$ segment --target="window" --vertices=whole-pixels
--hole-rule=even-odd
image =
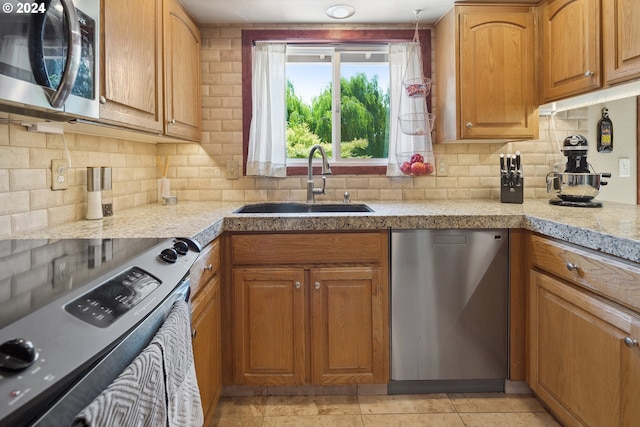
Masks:
[[[320,70],[325,63],[332,79],[323,81],[327,85],[331,85],[332,112],[329,121],[331,125],[331,141],[326,141],[331,147],[333,172],[349,174],[385,174],[386,166],[389,115],[387,111],[384,127],[378,120],[371,130],[371,136],[367,135],[366,148],[362,149],[364,142],[360,141],[362,133],[354,133],[349,127],[352,123],[348,114],[363,115],[362,107],[343,96],[339,102],[337,96],[345,86],[337,83],[344,79],[349,80],[360,73],[365,76],[368,84],[372,84],[373,76],[378,76],[376,83],[381,97],[386,99],[388,112],[388,61],[385,49],[388,43],[412,41],[414,30],[243,30],[242,37],[243,152],[245,167],[248,148],[249,132],[252,114],[251,93],[252,46],[255,41],[283,41],[287,43],[288,51],[287,76],[292,78],[293,93],[310,103],[314,94],[301,93],[307,88],[296,82],[295,69],[303,64],[314,64]],[[424,74],[431,75],[430,30],[420,30]],[[306,174],[306,162],[302,159],[288,161],[287,175]],[[320,85],[316,90],[321,94],[326,86]],[[385,141],[383,148],[379,143],[380,138]],[[428,107],[432,108],[428,99]],[[326,53],[320,53],[323,48]]]
[[[320,144],[331,158],[333,165],[385,164],[388,152],[389,98],[388,44],[337,44],[287,45],[286,77],[287,81],[287,148],[289,165],[301,164],[299,159],[306,159],[311,145]]]

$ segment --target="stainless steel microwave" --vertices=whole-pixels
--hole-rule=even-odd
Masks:
[[[63,114],[74,117],[98,118],[99,112],[100,0],[38,0],[34,2],[3,0],[0,13],[0,110],[11,111],[32,115]]]

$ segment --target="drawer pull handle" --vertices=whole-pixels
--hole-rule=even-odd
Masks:
[[[315,282],[314,284],[314,288],[317,290],[320,289],[320,284],[319,282]]]
[[[636,347],[640,346],[639,345],[638,341],[629,337],[625,337],[624,340],[625,345],[630,348]]]
[[[570,263],[572,262],[567,262],[567,269],[570,271],[576,271],[576,273],[579,269],[579,266],[575,264]]]
[[[296,289],[300,289],[301,287],[301,283],[297,281],[295,283],[295,287]]]
[[[206,266],[205,265],[204,270],[209,272],[213,271],[213,267],[212,264],[210,264]]]

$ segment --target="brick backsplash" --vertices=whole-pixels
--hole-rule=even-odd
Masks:
[[[86,210],[86,166],[111,166],[113,171],[113,206],[115,216],[121,210],[157,202],[157,179],[161,176],[156,164],[158,157],[170,156],[171,161],[167,176],[171,179],[171,193],[178,196],[178,201],[221,201],[240,202],[291,200],[304,201],[306,197],[306,177],[296,176],[282,179],[251,177],[230,180],[226,178],[226,161],[232,159],[242,162],[241,30],[246,26],[202,26],[202,97],[203,135],[201,144],[152,144],[78,134],[50,135],[31,133],[19,124],[9,124],[2,121],[7,115],[0,115],[0,237],[8,237],[32,230],[84,219]],[[498,176],[498,158],[500,153],[520,151],[523,156],[526,198],[547,198],[545,178],[552,160],[562,160],[555,141],[561,141],[569,134],[583,132],[587,124],[587,109],[581,109],[557,114],[553,120],[547,115],[540,118],[540,140],[507,143],[447,143],[434,145],[435,155],[444,157],[448,164],[448,177],[388,177],[381,175],[356,176],[332,175],[327,178],[327,193],[316,200],[342,200],[343,192],[348,191],[354,201],[369,200],[499,199]],[[72,166],[68,174],[69,189],[61,191],[51,191],[51,159],[66,159],[64,142],[69,148]],[[438,76],[433,74],[433,94],[438,94]]]

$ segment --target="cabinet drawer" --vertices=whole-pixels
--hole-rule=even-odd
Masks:
[[[203,285],[204,286],[220,269],[220,244],[219,240],[215,240],[204,248],[198,259],[193,265],[190,272],[191,289],[192,295],[196,295]]]
[[[347,233],[309,233],[275,234],[268,233],[260,234],[234,234],[231,239],[231,257],[234,265],[245,264],[261,264],[342,263],[356,262],[361,263],[380,263],[387,255],[387,245],[386,232]]]
[[[534,266],[569,281],[586,288],[637,311],[640,310],[640,266],[619,260],[611,256],[597,253],[535,235],[531,235],[529,248],[531,261]]]

